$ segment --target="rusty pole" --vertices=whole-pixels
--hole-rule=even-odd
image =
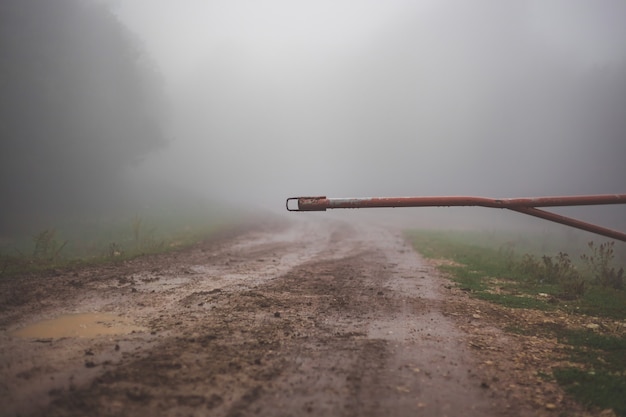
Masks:
[[[328,198],[324,196],[312,197],[298,197],[288,198],[286,202],[287,211],[324,211],[328,209],[351,208],[376,208],[458,206],[477,206],[506,209],[541,218],[598,234],[626,242],[626,233],[621,232],[536,208],[541,207],[578,206],[593,205],[626,204],[626,194],[607,194],[605,195],[569,196],[549,197],[519,198],[494,199],[482,197],[460,196],[434,197],[394,197],[372,198]],[[293,208],[293,201],[297,201],[297,208]]]

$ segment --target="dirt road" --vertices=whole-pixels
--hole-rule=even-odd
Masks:
[[[3,281],[0,294],[0,416],[85,416],[302,416],[478,416],[541,415],[544,411],[515,391],[503,368],[497,374],[471,347],[471,336],[467,332],[466,295],[452,287],[404,241],[399,230],[363,224],[351,224],[301,217],[288,224],[274,224],[193,246],[183,251],[122,262],[23,278],[19,283]],[[487,322],[480,331],[506,346],[508,340]],[[27,327],[41,320],[60,318],[41,327]],[[71,333],[71,320],[79,320],[78,329]]]

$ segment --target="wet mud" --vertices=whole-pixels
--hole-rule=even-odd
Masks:
[[[111,314],[95,313],[83,313],[79,314],[74,314],[64,315],[51,319],[43,320],[26,326],[12,333],[12,336],[28,339],[57,339],[69,337],[95,337],[105,335],[114,335],[145,331],[146,329],[135,325],[128,319]]]
[[[498,416],[543,415],[541,407],[516,390],[510,375],[495,373],[471,347],[475,339],[467,325],[468,296],[450,290],[450,283],[404,241],[400,230],[375,225],[299,219],[289,223],[276,223],[197,245],[180,252],[145,257],[112,265],[23,277],[20,282],[3,282],[0,315],[0,416],[260,416],[458,416]],[[480,331],[506,344],[506,338],[499,330],[486,326]],[[51,319],[66,323],[63,331],[53,328]],[[82,321],[68,330],[67,321]]]

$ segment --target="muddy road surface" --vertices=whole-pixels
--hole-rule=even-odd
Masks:
[[[404,241],[400,230],[368,224],[353,224],[300,217],[289,223],[272,223],[193,246],[182,251],[109,264],[29,276],[1,284],[0,325],[0,416],[498,416],[541,415],[544,410],[514,390],[516,382],[508,380],[506,370],[496,374],[473,349],[465,307],[470,300],[463,292],[450,292],[450,285]],[[506,338],[486,323],[481,329],[506,345]]]

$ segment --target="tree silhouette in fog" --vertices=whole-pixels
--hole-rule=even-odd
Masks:
[[[163,102],[156,73],[135,38],[104,5],[78,0],[3,0],[0,4],[0,201],[0,232],[40,218],[54,218],[60,213],[71,215],[88,212],[107,205],[107,201],[117,198],[123,171],[149,152],[164,144],[163,134],[159,126]]]

